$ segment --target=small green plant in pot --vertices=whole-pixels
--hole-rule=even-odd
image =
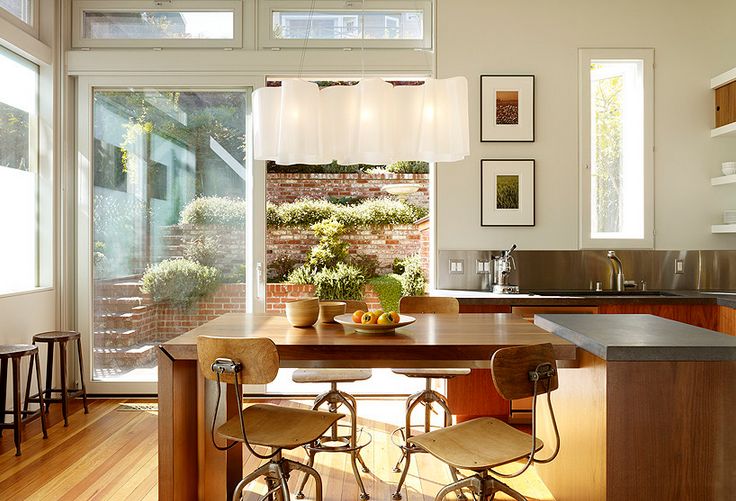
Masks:
[[[147,268],[143,276],[141,291],[150,295],[155,302],[168,303],[177,308],[190,309],[199,301],[215,292],[221,281],[221,273],[215,268],[207,266],[185,259],[168,259]]]

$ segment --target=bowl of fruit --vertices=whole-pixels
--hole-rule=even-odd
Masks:
[[[388,334],[394,333],[397,328],[409,325],[415,322],[415,318],[408,315],[399,315],[397,311],[385,312],[382,310],[372,310],[368,311],[358,310],[353,313],[335,316],[334,320],[338,323],[353,329],[359,333]]]

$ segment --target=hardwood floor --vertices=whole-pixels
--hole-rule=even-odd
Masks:
[[[5,430],[0,441],[0,499],[25,500],[75,500],[108,499],[137,501],[157,499],[157,485],[156,412],[142,410],[122,410],[121,403],[144,401],[107,400],[91,400],[89,415],[85,415],[77,402],[72,406],[69,427],[65,428],[57,405],[52,407],[48,440],[42,440],[38,420],[29,426],[22,447],[23,456],[15,458],[12,433]],[[401,420],[403,401],[396,399],[360,400],[358,405],[364,432],[372,434],[373,442],[364,451],[363,456],[371,471],[362,475],[372,500],[389,500],[400,475],[391,471],[398,457],[398,450],[390,441],[389,435]],[[414,455],[402,494],[405,501],[433,500],[436,492],[450,480],[449,472],[440,462],[425,454]],[[358,500],[358,491],[346,453],[318,454],[316,468],[323,477],[325,501]],[[555,500],[533,470],[508,483],[533,501],[551,501]],[[248,500],[258,500],[258,493],[265,493],[265,483],[259,482],[252,485]],[[245,459],[245,471],[257,468],[258,460],[252,456]],[[304,461],[303,451],[297,450],[286,454],[288,458]],[[281,405],[306,406],[307,401],[281,401]],[[311,481],[305,491],[308,500],[314,495],[314,487]],[[297,473],[289,482],[293,493],[300,478]],[[495,499],[510,499],[499,494]]]

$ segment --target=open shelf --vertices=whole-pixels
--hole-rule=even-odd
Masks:
[[[718,225],[711,225],[712,233],[736,233],[736,224],[720,224]]]
[[[724,175],[711,178],[711,184],[714,186],[727,184],[736,183],[736,174],[732,175]]]
[[[717,137],[721,137],[732,136],[736,137],[736,121],[717,128],[711,129],[711,138]]]

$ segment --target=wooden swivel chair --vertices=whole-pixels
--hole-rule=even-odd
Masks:
[[[350,454],[351,465],[360,493],[361,501],[367,501],[370,497],[366,490],[358,469],[359,462],[364,473],[369,473],[369,469],[361,456],[361,451],[368,443],[359,443],[357,419],[357,401],[354,396],[338,389],[338,383],[349,383],[366,380],[372,378],[372,371],[368,369],[300,369],[293,372],[292,379],[295,383],[330,383],[330,389],[315,398],[312,410],[317,410],[324,405],[328,406],[329,412],[336,413],[341,407],[346,411],[350,420],[347,434],[341,434],[339,430],[342,426],[335,422],[331,427],[330,433],[305,446],[308,456],[307,466],[313,466],[316,454],[323,452],[341,452]],[[362,301],[346,300],[346,313],[351,313],[357,310],[368,311],[367,304]],[[309,477],[305,474],[299,485],[297,499],[304,499],[303,490]]]
[[[412,435],[411,417],[414,410],[419,404],[424,405],[424,433],[430,432],[430,421],[433,403],[437,403],[444,412],[444,426],[452,426],[452,415],[446,397],[432,388],[433,379],[449,379],[459,376],[470,374],[470,368],[416,368],[412,369],[393,369],[394,373],[409,377],[425,379],[425,389],[410,396],[406,402],[405,425],[403,429],[404,437],[404,442],[401,446],[402,454],[394,468],[394,472],[403,472],[391,499],[401,500],[401,489],[408,472],[412,454],[425,451],[412,445],[408,440]],[[418,296],[407,296],[400,299],[399,309],[400,313],[439,314],[459,315],[459,303],[456,298],[448,297]],[[458,473],[451,467],[451,474],[456,481]],[[399,466],[404,462],[403,471]],[[463,499],[462,494],[458,499]]]
[[[319,474],[312,467],[282,458],[282,449],[291,450],[314,441],[344,415],[340,414],[290,408],[267,404],[255,404],[244,409],[238,405],[238,415],[230,419],[215,430],[217,415],[212,419],[212,444],[219,450],[225,450],[238,443],[243,444],[251,454],[268,462],[239,481],[232,495],[232,501],[241,501],[245,486],[264,475],[268,488],[267,498],[289,499],[287,480],[291,470],[299,470],[314,478],[316,485],[316,501],[322,501],[322,482]],[[196,339],[200,369],[205,378],[218,382],[218,390],[221,382],[235,385],[237,393],[242,395],[241,384],[267,384],[275,379],[279,366],[279,358],[275,344],[268,338],[231,338],[200,336]],[[215,440],[215,434],[235,443],[224,446],[218,445]],[[263,454],[256,451],[253,446],[269,447],[270,452]],[[218,392],[217,409],[221,394]]]
[[[474,471],[472,475],[441,488],[434,501],[442,501],[448,493],[467,487],[480,499],[493,499],[496,492],[502,492],[519,501],[527,501],[523,495],[502,482],[496,477],[511,478],[520,475],[532,464],[551,462],[559,451],[559,435],[549,394],[558,387],[557,369],[552,344],[537,345],[500,349],[492,356],[492,371],[494,384],[501,395],[507,400],[532,397],[532,435],[522,432],[495,418],[479,418],[411,438],[409,442],[423,449],[454,468]],[[537,396],[545,393],[547,397],[551,420],[556,437],[556,446],[549,458],[539,459],[535,455],[544,445],[536,436],[536,418]],[[513,474],[501,474],[492,468],[523,460],[525,464]]]

